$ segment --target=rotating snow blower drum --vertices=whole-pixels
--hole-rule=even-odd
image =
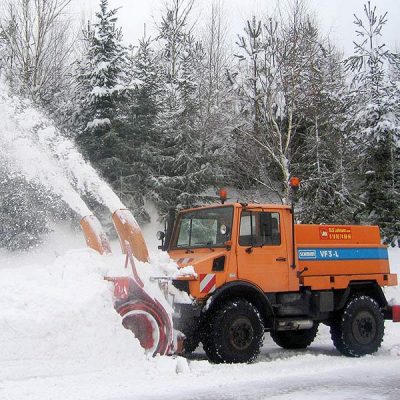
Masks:
[[[126,258],[125,267],[130,263],[132,270],[132,277],[107,277],[106,279],[113,282],[114,286],[114,292],[115,308],[122,318],[122,325],[126,328],[132,331],[134,335],[148,354],[157,355],[163,355],[172,354],[174,345],[174,334],[172,324],[172,317],[158,300],[146,292],[143,282],[137,272],[129,243],[125,243],[126,247]]]
[[[122,325],[126,328],[132,331],[146,352],[155,355],[159,354],[162,355],[169,354],[171,347],[172,328],[169,317],[164,308],[158,302],[154,301],[150,302],[145,300],[138,299],[121,305],[117,310],[122,317]]]

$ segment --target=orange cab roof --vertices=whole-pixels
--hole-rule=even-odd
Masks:
[[[197,210],[201,209],[216,208],[223,207],[232,206],[236,208],[242,208],[244,204],[246,209],[259,209],[263,208],[276,209],[288,209],[292,208],[288,205],[276,204],[270,204],[248,203],[250,204],[245,203],[240,203],[234,202],[236,203],[227,203],[223,204],[219,203],[215,203],[207,205],[195,207],[188,209],[184,209],[180,211],[183,212],[188,212]]]

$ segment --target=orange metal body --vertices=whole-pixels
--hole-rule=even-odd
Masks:
[[[120,209],[113,212],[112,218],[115,228],[118,234],[122,251],[125,255],[126,251],[126,247],[125,242],[128,242],[132,250],[132,254],[140,261],[145,262],[149,261],[148,249],[144,240],[143,235],[139,226],[135,219],[129,210],[125,209]]]
[[[397,285],[397,276],[390,273],[389,261],[386,256],[386,246],[381,245],[379,227],[375,226],[323,225],[295,225],[296,246],[299,254],[300,249],[313,249],[318,253],[324,252],[325,259],[318,259],[298,260],[298,268],[302,271],[307,268],[301,275],[300,283],[314,290],[335,289],[345,289],[351,281],[375,281],[381,286]],[[335,257],[341,251],[351,255],[355,259],[343,259]],[[362,256],[363,252],[367,256]]]
[[[149,258],[148,254],[148,250],[140,228],[130,211],[126,209],[118,209],[113,213],[112,218],[114,225],[119,237],[122,252],[126,254],[127,243],[133,254],[138,261],[148,262]],[[107,237],[100,223],[96,217],[92,215],[88,215],[81,219],[80,224],[86,240],[87,246],[95,250],[101,254],[106,254],[111,253],[111,247]]]
[[[262,247],[253,247],[249,252],[248,247],[239,245],[240,217],[244,208],[241,204],[233,203],[234,211],[231,239],[226,247],[213,249],[203,248],[189,250],[181,249],[170,249],[169,254],[181,267],[193,265],[198,276],[215,273],[216,289],[232,281],[242,281],[251,283],[265,293],[284,292],[295,292],[306,286],[313,290],[344,289],[353,281],[375,281],[381,286],[397,285],[397,275],[391,274],[387,257],[385,258],[386,247],[380,244],[379,228],[372,226],[310,225],[295,225],[296,258],[293,263],[291,212],[290,206],[250,204],[245,206],[246,211],[262,211],[279,213],[281,241],[279,245],[266,245]],[[210,295],[201,291],[200,278],[189,281],[189,289],[192,296],[198,299],[205,299]],[[225,267],[223,271],[212,271],[212,260],[225,255]],[[304,254],[315,255],[315,258],[303,259]],[[215,205],[200,209],[219,207]],[[189,212],[196,209],[182,211]]]
[[[82,218],[80,222],[81,227],[84,234],[87,246],[93,249],[101,254],[107,254],[111,253],[111,249],[110,244],[106,235],[102,228],[100,223],[97,218],[93,215],[89,215]]]

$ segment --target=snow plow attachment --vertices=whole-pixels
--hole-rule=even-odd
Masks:
[[[125,243],[128,242],[133,255],[137,260],[144,262],[148,262],[149,260],[148,250],[145,242],[140,228],[137,222],[132,214],[129,210],[125,209],[118,209],[113,213],[112,217],[115,228],[118,234],[121,246],[122,251],[125,255],[126,251],[126,247]]]
[[[163,299],[159,300],[151,294],[151,289],[146,288],[137,271],[134,258],[142,262],[149,262],[148,250],[140,228],[131,212],[126,209],[118,209],[111,216],[120,241],[122,252],[126,255],[125,268],[130,264],[132,271],[132,277],[104,277],[114,284],[114,306],[116,310],[122,317],[122,325],[127,329],[131,330],[147,353],[153,355],[170,355],[181,345],[180,338],[175,338],[172,322],[172,308],[168,313],[169,305],[166,299],[163,305]],[[88,246],[101,254],[111,254],[111,247],[106,235],[98,219],[93,215],[89,215],[81,219],[80,223]]]
[[[115,309],[122,316],[122,325],[127,329],[131,330],[139,341],[142,347],[151,355],[167,355],[173,353],[174,343],[174,339],[171,314],[167,312],[166,308],[155,298],[146,292],[144,283],[140,278],[137,272],[134,259],[128,242],[126,242],[125,252],[126,254],[126,267],[130,263],[132,270],[132,277],[105,277],[106,280],[113,282],[114,288]]]
[[[93,215],[89,215],[84,217],[80,220],[80,224],[84,234],[87,246],[93,249],[101,254],[111,254],[111,249],[109,241],[98,219]]]

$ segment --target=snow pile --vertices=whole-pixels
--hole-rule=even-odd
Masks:
[[[113,308],[113,284],[103,279],[107,276],[132,276],[131,268],[124,268],[125,256],[116,251],[114,255],[102,256],[90,249],[70,250],[45,265],[37,254],[32,254],[36,259],[36,263],[31,263],[26,255],[7,255],[6,251],[1,254],[0,275],[0,367],[0,380],[13,376],[15,364],[24,376],[32,374],[51,374],[55,371],[66,373],[73,371],[89,371],[112,368],[127,368],[137,374],[149,376],[164,374],[188,373],[189,369],[186,359],[163,357],[151,358],[141,347],[138,341],[130,331],[123,328],[120,315]],[[152,264],[147,264],[134,260],[138,274],[145,284],[145,289],[148,294],[159,301],[171,316],[173,311],[160,288],[158,281],[149,279],[153,276],[165,277],[177,271],[177,266],[164,252],[157,252],[152,255]],[[172,292],[181,302],[190,301],[187,295],[183,296],[177,290]]]
[[[113,284],[104,280],[104,276],[130,275],[129,271],[123,268],[125,255],[101,256],[91,249],[69,250],[46,265],[35,253],[36,263],[30,262],[28,256],[4,253],[0,254],[0,398],[42,400],[58,398],[76,400],[115,398],[131,392],[133,388],[141,394],[150,393],[153,382],[168,381],[172,377],[190,372],[187,361],[179,357],[160,357],[152,358],[146,355],[131,332],[122,327],[121,318],[113,308]],[[154,296],[159,297],[161,293],[154,282],[148,282],[148,288]],[[137,262],[139,271],[146,265]],[[162,265],[166,260],[156,255]],[[50,251],[42,246],[43,253]],[[158,269],[147,264],[148,269]]]
[[[106,365],[116,359],[142,360],[144,353],[138,342],[129,331],[122,328],[120,318],[113,308],[112,295],[112,285],[102,278],[109,273],[115,262],[122,262],[121,257],[102,257],[90,249],[69,251],[50,265],[33,265],[17,268],[0,269],[0,343],[1,347],[0,362],[14,359],[71,360]]]

